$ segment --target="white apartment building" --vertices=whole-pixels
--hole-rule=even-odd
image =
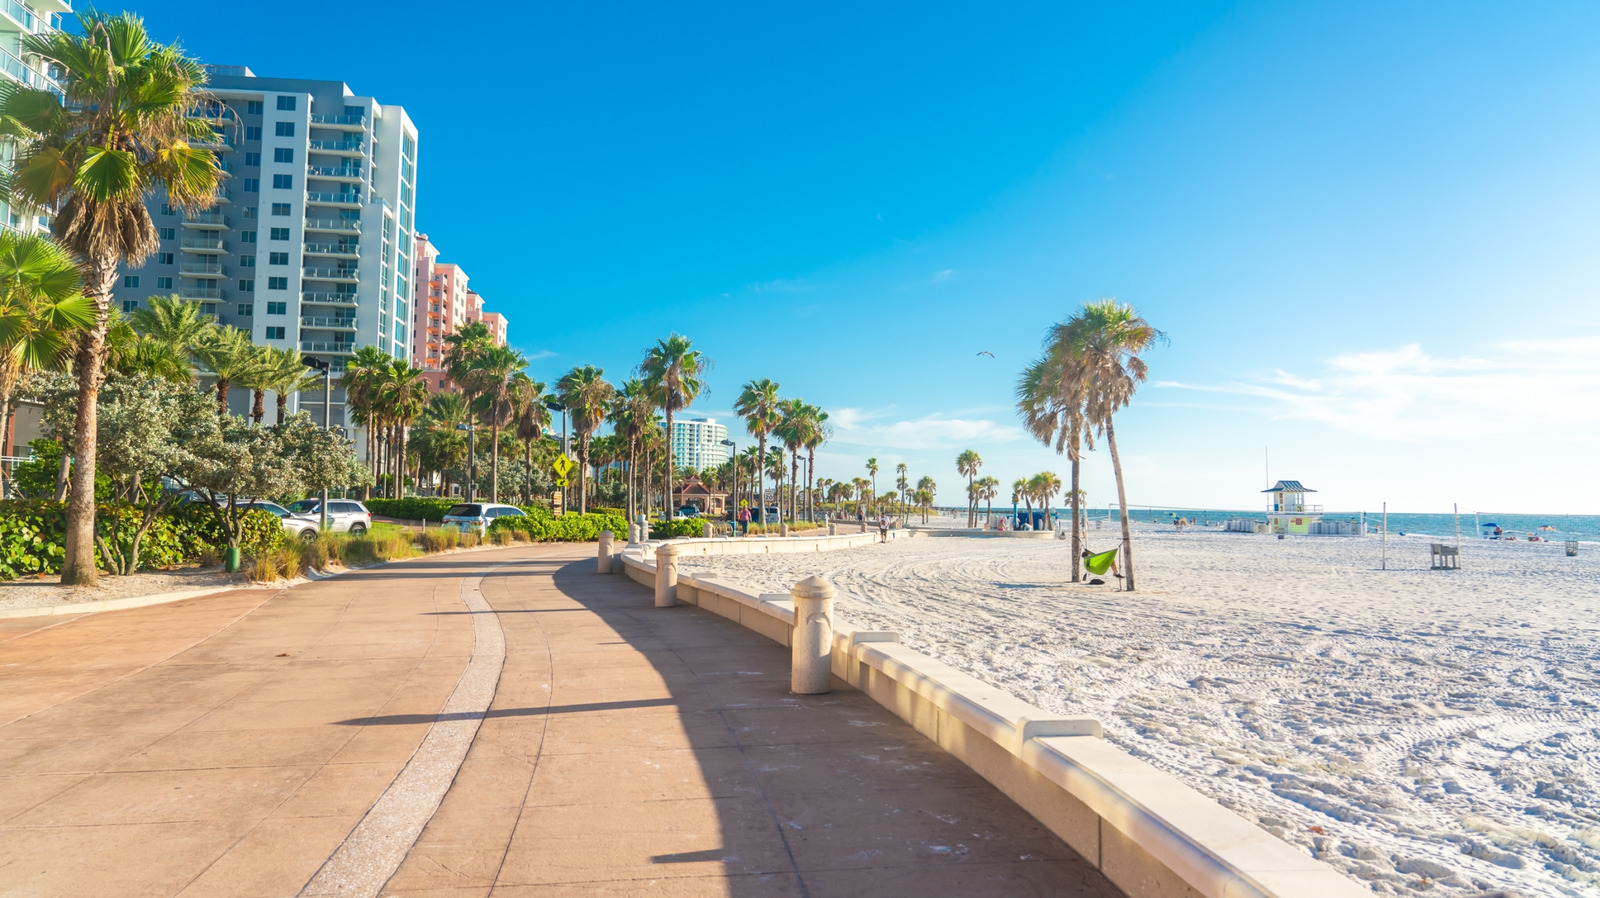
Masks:
[[[207,90],[221,107],[195,110],[193,114],[220,120],[216,139],[207,143],[228,175],[211,210],[186,215],[157,196],[149,200],[162,245],[140,268],[124,268],[115,296],[129,313],[152,296],[174,294],[197,301],[222,323],[244,329],[259,344],[299,348],[304,354],[332,363],[336,377],[356,347],[372,345],[401,359],[410,359],[417,130],[402,107],[355,95],[344,82],[256,77],[247,67],[208,66]],[[290,407],[322,417],[322,391],[307,391]],[[336,389],[331,418],[335,425],[345,424],[342,396]],[[230,399],[234,411],[245,411],[249,397],[240,389]]]
[[[674,461],[677,466],[702,471],[721,465],[730,457],[730,449],[721,443],[728,438],[728,429],[711,418],[693,418],[689,419],[675,419],[672,426],[671,443]]]
[[[24,52],[22,42],[25,35],[45,33],[58,30],[60,15],[71,12],[71,4],[62,0],[0,0],[0,77],[32,88],[48,90],[60,96],[62,91],[50,76],[47,65],[41,58]],[[17,210],[0,201],[0,225],[25,233],[48,231],[50,223],[49,215]],[[0,166],[10,172],[14,158],[14,143],[7,138],[0,146]]]

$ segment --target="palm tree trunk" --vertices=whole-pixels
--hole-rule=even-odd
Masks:
[[[672,453],[672,425],[673,417],[671,405],[671,396],[669,392],[665,410],[666,460],[664,499],[663,505],[665,512],[665,518],[670,521],[674,518],[676,509],[672,507],[672,488],[674,463]]]
[[[1071,536],[1071,555],[1073,562],[1072,582],[1079,582],[1082,568],[1081,556],[1082,550],[1082,541],[1079,525],[1081,505],[1080,488],[1080,471],[1081,461],[1076,455],[1076,446],[1075,454],[1071,461],[1071,511],[1072,515]]]
[[[286,410],[287,400],[286,395],[281,391],[276,394],[276,424],[280,426],[284,424],[286,416]]]
[[[1125,590],[1131,591],[1135,590],[1134,565],[1131,555],[1131,535],[1123,476],[1111,416],[1107,415],[1105,423],[1106,437],[1113,465],[1118,493],[1123,547],[1121,567],[1124,574],[1123,585]]]
[[[231,386],[229,380],[219,377],[216,386],[218,414],[225,415],[228,413],[228,396]]]
[[[13,446],[9,427],[12,409],[11,392],[9,388],[0,399],[0,455],[11,456],[16,454]],[[5,499],[5,484],[7,473],[3,464],[0,464],[0,499]]]
[[[97,586],[98,576],[94,555],[95,501],[94,493],[97,450],[97,399],[103,376],[110,303],[116,276],[117,260],[114,254],[102,254],[88,261],[84,271],[84,294],[94,302],[97,314],[96,325],[80,336],[76,363],[79,391],[73,443],[72,487],[66,515],[64,555],[60,583],[64,586]]]
[[[498,420],[491,427],[492,440],[491,451],[491,502],[498,503],[499,468],[499,435],[500,427]],[[498,409],[494,410],[498,413]]]
[[[580,477],[579,492],[579,514],[586,514],[587,505],[588,463],[588,442],[580,438],[579,445],[579,473]]]
[[[406,436],[405,425],[398,425],[399,435],[399,462],[397,469],[401,475],[400,482],[397,482],[397,499],[404,499],[403,479],[409,474],[406,461]]]
[[[258,388],[253,391],[252,418],[254,425],[260,426],[265,414],[265,396],[266,390],[263,388]]]

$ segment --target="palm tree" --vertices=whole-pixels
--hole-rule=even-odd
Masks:
[[[1029,479],[1029,487],[1032,495],[1038,499],[1045,516],[1046,525],[1050,524],[1050,503],[1053,496],[1060,492],[1062,483],[1053,472],[1045,471],[1037,474]]]
[[[935,481],[930,476],[924,476],[917,481],[915,496],[917,503],[922,508],[922,523],[927,523],[928,518],[937,488]]]
[[[958,472],[969,478],[968,492],[969,506],[968,527],[976,527],[976,510],[977,500],[974,485],[977,472],[982,464],[981,458],[977,452],[969,449],[959,454],[956,461]]]
[[[865,504],[868,500],[870,496],[870,482],[867,478],[861,477],[855,477],[852,482],[856,494],[858,516],[864,517],[866,509]]]
[[[1051,331],[1056,340],[1046,340],[1046,355],[1023,371],[1016,390],[1017,405],[1027,430],[1047,446],[1053,442],[1058,454],[1066,453],[1070,462],[1070,487],[1068,493],[1073,522],[1071,530],[1071,553],[1074,558],[1080,557],[1082,550],[1082,535],[1078,523],[1081,517],[1080,471],[1083,448],[1092,448],[1092,435],[1087,428],[1084,413],[1084,390],[1086,383],[1082,361],[1072,350],[1078,339],[1077,335],[1068,333],[1066,329],[1082,327],[1076,317],[1072,322]],[[1080,568],[1075,564],[1072,575],[1073,582],[1080,580]]]
[[[779,397],[779,385],[769,379],[747,381],[735,402],[733,410],[745,420],[748,432],[758,439],[756,472],[766,472],[766,461],[767,439],[781,420],[778,413]],[[758,474],[752,481],[757,491],[757,505],[763,512],[761,516],[764,523],[764,495],[762,484],[762,475]]]
[[[441,479],[441,493],[448,496],[451,492],[450,471],[462,465],[465,461],[467,448],[461,429],[469,416],[465,397],[458,393],[441,392],[430,395],[427,407],[419,419],[423,436],[422,454],[431,470],[439,472]]]
[[[906,494],[909,487],[908,474],[908,468],[906,463],[903,462],[896,465],[897,479],[896,486],[900,494],[900,504],[904,507]]]
[[[268,356],[269,369],[268,388],[275,393],[275,423],[280,426],[285,423],[290,396],[305,390],[310,390],[320,385],[321,375],[317,372],[307,368],[304,357],[297,348],[290,347],[279,349],[272,349]]]
[[[1087,424],[1106,437],[1117,485],[1121,520],[1123,588],[1131,591],[1136,587],[1124,479],[1115,437],[1114,413],[1128,404],[1137,388],[1147,377],[1148,367],[1139,354],[1167,338],[1140,316],[1131,306],[1109,299],[1086,303],[1082,310],[1067,322],[1055,326],[1050,333],[1048,358],[1063,371],[1076,366],[1082,378],[1084,417]]]
[[[628,468],[627,499],[627,511],[630,522],[635,520],[637,514],[636,489],[636,464],[639,454],[644,431],[654,420],[654,408],[642,383],[637,379],[629,379],[622,384],[612,405],[610,419],[615,432],[621,436],[626,444]]]
[[[754,491],[753,512],[763,504],[764,493],[762,460],[765,450],[757,446],[747,446],[741,455],[745,476],[746,492]]]
[[[450,379],[468,400],[468,422],[467,497],[469,502],[476,497],[477,482],[476,471],[476,411],[474,403],[481,390],[480,378],[476,374],[477,366],[486,353],[496,345],[493,335],[482,321],[472,321],[458,328],[444,339],[447,346],[444,356],[444,365]]]
[[[545,405],[545,383],[533,380],[522,370],[512,377],[511,396],[514,409],[511,423],[518,440],[524,444],[524,504],[532,504],[532,475],[535,445],[543,442],[544,435],[551,422],[551,412]]]
[[[0,132],[18,140],[8,198],[15,206],[56,209],[51,230],[64,249],[80,260],[84,292],[96,309],[96,321],[77,341],[76,371],[79,393],[72,451],[74,458],[61,585],[95,586],[98,581],[94,542],[97,397],[106,361],[106,339],[119,263],[137,264],[159,248],[159,234],[143,202],[147,196],[164,187],[168,203],[189,211],[212,205],[220,175],[216,157],[208,149],[191,147],[188,140],[214,140],[213,123],[186,115],[198,103],[205,70],[174,47],[152,42],[138,16],[85,12],[78,15],[79,32],[64,30],[24,35],[19,53],[37,55],[56,68],[64,99],[44,89],[25,88],[8,80],[0,91]]]
[[[194,373],[191,361],[195,350],[217,327],[215,319],[203,313],[198,302],[185,300],[175,296],[150,296],[147,305],[134,310],[129,317],[132,327],[140,334],[166,348],[175,362],[180,362],[187,370],[187,380],[193,381]]]
[[[998,493],[1000,482],[992,476],[986,476],[977,480],[978,492],[977,497],[986,502],[985,521],[985,528],[989,526],[993,519],[992,514],[992,501]]]
[[[797,520],[798,516],[795,505],[795,494],[798,477],[798,467],[800,460],[800,451],[804,446],[806,434],[805,403],[798,399],[785,399],[780,402],[779,407],[780,422],[773,432],[783,443],[790,456],[791,468],[788,493],[787,516],[789,520]],[[780,519],[784,515],[780,509]]]
[[[1026,503],[1027,519],[1031,527],[1032,515],[1032,496],[1030,482],[1025,478],[1019,478],[1012,483],[1012,497],[1014,508],[1019,502]]]
[[[781,503],[785,470],[783,449],[775,447],[769,451],[767,462],[768,467],[765,473],[774,483],[775,501]],[[762,524],[769,524],[765,514],[765,505],[763,501],[762,510]],[[783,510],[780,503],[778,517],[780,524],[783,518]]]
[[[832,436],[833,431],[828,422],[829,414],[818,406],[806,405],[804,411],[803,445],[808,454],[808,493],[810,500],[808,507],[808,520],[815,520],[815,490],[811,485],[815,480],[815,466],[816,450]]]
[[[354,352],[340,378],[340,385],[346,394],[346,412],[352,423],[362,425],[366,433],[365,455],[372,481],[376,481],[379,469],[379,461],[377,449],[379,439],[378,420],[381,416],[377,407],[377,395],[384,373],[393,357],[373,346],[362,346]],[[364,495],[370,495],[370,482],[364,489]]]
[[[490,502],[498,502],[500,428],[511,420],[514,409],[511,400],[514,378],[527,366],[527,359],[520,353],[507,347],[495,345],[485,350],[474,367],[473,378],[480,397],[479,404],[491,426],[491,471]]]
[[[0,231],[0,436],[8,433],[13,393],[23,374],[33,370],[61,370],[69,364],[75,335],[95,324],[95,305],[81,294],[79,273],[73,259],[44,236],[20,236],[10,230]],[[4,470],[0,468],[0,496],[4,495]]]
[[[664,495],[669,506],[673,503],[671,445],[672,419],[675,411],[688,407],[706,388],[704,380],[712,365],[711,360],[693,348],[690,339],[674,333],[647,351],[639,370],[644,387],[658,408],[664,411],[666,432],[669,438],[667,449],[668,458]],[[670,520],[674,511],[669,510],[667,515]]]
[[[265,415],[265,396],[276,381],[278,360],[272,347],[257,344],[252,351],[252,364],[235,378],[236,385],[251,391],[252,397],[250,417],[254,424],[259,426]]]
[[[605,417],[609,404],[615,393],[614,387],[603,379],[603,369],[590,365],[584,365],[572,369],[557,382],[556,390],[571,417],[571,425],[577,436],[579,463],[579,513],[587,513],[587,486],[590,439]]]
[[[396,458],[391,470],[394,478],[392,498],[404,498],[403,482],[407,471],[407,429],[421,416],[429,401],[430,391],[424,376],[426,371],[407,362],[396,360],[389,368],[380,390],[380,400],[387,411],[387,417],[394,434],[392,443],[395,447]]]
[[[228,394],[233,383],[251,380],[264,363],[264,359],[248,333],[236,327],[218,327],[208,334],[204,340],[195,347],[195,354],[200,363],[216,380],[215,389],[218,415],[228,414]]]
[[[866,460],[866,469],[871,479],[872,492],[875,498],[877,496],[876,481],[876,476],[879,470],[879,465],[877,457],[872,457]]]

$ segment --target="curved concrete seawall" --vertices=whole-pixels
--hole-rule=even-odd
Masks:
[[[1098,720],[1055,716],[900,643],[898,633],[862,630],[836,619],[831,660],[834,674],[886,707],[997,787],[1092,863],[1131,898],[1198,896],[1213,898],[1345,898],[1371,894],[1368,889],[1259,828],[1169,775],[1103,741]],[[679,576],[676,599],[713,612],[789,646],[796,613],[788,594],[761,594],[712,575]],[[678,556],[823,552],[877,543],[877,532],[812,537],[675,540]],[[653,591],[656,582],[655,543],[633,544],[615,558],[614,569]],[[902,530],[890,532],[893,540],[926,533]]]

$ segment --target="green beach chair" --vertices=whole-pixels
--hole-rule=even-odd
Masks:
[[[1084,562],[1086,569],[1095,576],[1102,576],[1108,572],[1117,554],[1117,549],[1113,548],[1112,550],[1086,556]]]

